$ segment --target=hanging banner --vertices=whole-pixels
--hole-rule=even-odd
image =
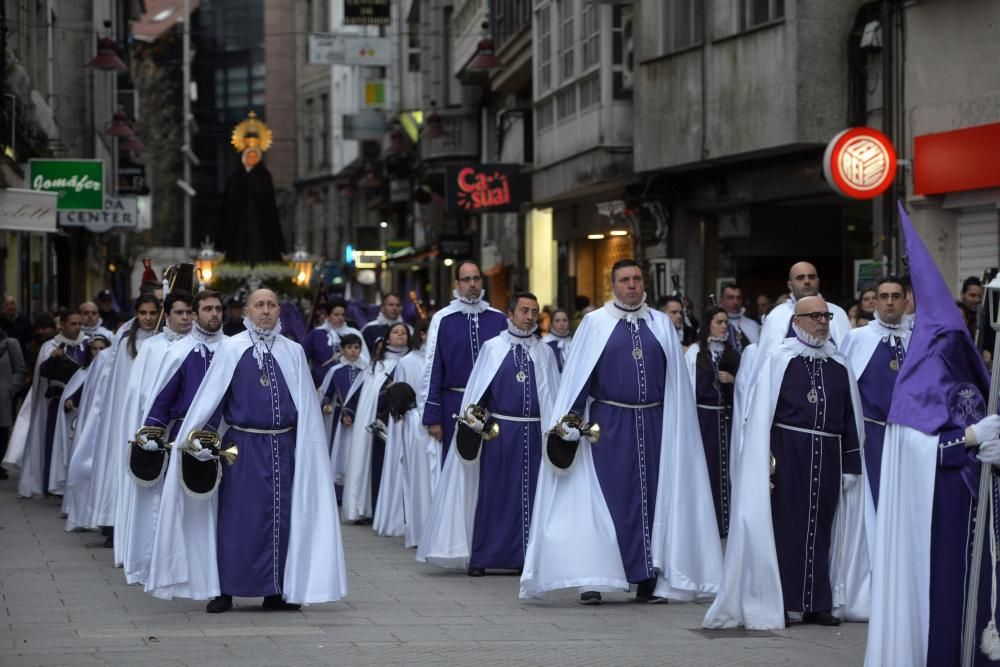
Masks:
[[[29,163],[28,187],[31,189],[57,193],[58,197],[57,210],[101,210],[104,206],[104,161],[97,160],[31,159]]]
[[[390,0],[344,0],[344,25],[389,25],[391,18]]]
[[[531,202],[531,180],[529,176],[521,173],[521,164],[477,164],[471,165],[451,164],[446,166],[446,209],[452,213],[519,213],[523,204]]]

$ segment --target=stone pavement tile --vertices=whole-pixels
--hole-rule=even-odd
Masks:
[[[85,638],[75,637],[35,637],[15,640],[15,648],[71,648],[125,646],[144,646],[144,639],[137,637]]]
[[[66,652],[58,653],[51,650],[40,652],[12,651],[0,650],[0,663],[6,667],[57,667],[83,665],[105,665],[105,661],[92,652],[82,652],[78,650],[72,649]]]
[[[372,642],[391,641],[395,639],[387,627],[363,626],[319,626],[326,635],[326,642],[360,642],[367,643]],[[275,637],[276,642],[280,638]]]

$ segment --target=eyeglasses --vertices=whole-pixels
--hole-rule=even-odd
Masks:
[[[809,313],[798,314],[794,317],[807,317],[815,322],[822,322],[820,321],[830,322],[834,317],[833,313],[829,312],[813,312]]]
[[[458,282],[466,283],[470,283],[481,282],[482,280],[481,276],[475,275],[477,276],[468,276],[457,278]]]

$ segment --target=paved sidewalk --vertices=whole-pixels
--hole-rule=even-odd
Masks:
[[[368,527],[350,526],[343,528],[351,594],[344,602],[307,607],[300,612],[263,612],[249,605],[221,615],[206,615],[203,602],[156,600],[125,584],[121,571],[113,567],[111,551],[102,548],[103,538],[95,533],[64,533],[56,499],[17,500],[15,480],[0,483],[0,666],[37,665],[223,665],[533,665],[798,665],[843,667],[862,664],[867,626],[852,623],[838,628],[797,627],[776,633],[710,632],[700,630],[704,604],[637,605],[623,595],[606,595],[602,607],[581,607],[570,593],[556,594],[541,602],[520,602],[516,576],[473,578],[416,563],[399,539],[378,538]]]

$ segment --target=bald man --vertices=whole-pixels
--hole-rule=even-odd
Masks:
[[[776,306],[767,316],[761,328],[757,359],[763,360],[778,347],[782,340],[793,336],[792,317],[795,305],[798,300],[812,296],[820,296],[820,280],[815,266],[809,262],[801,261],[793,265],[789,271],[787,285],[791,297],[783,303]],[[851,327],[846,312],[837,305],[831,303],[827,306],[833,317],[828,327],[830,342],[839,347],[843,344]]]
[[[742,625],[749,629],[772,629],[784,627],[791,613],[800,616],[802,623],[835,627],[844,617],[859,620],[854,614],[861,607],[866,617],[867,544],[864,538],[864,485],[857,482],[861,472],[861,407],[856,382],[848,363],[830,342],[830,323],[834,316],[826,302],[819,296],[804,296],[795,302],[791,333],[760,365],[749,407],[739,465],[722,588],[704,620],[707,627],[718,628]],[[833,586],[846,590],[846,603],[834,607]],[[834,516],[843,502],[845,520],[834,525]]]
[[[104,336],[109,340],[113,340],[113,333],[107,328],[103,326],[98,307],[94,302],[87,301],[82,303],[78,306],[78,312],[81,317],[81,328],[85,336],[90,340],[97,336]]]
[[[264,610],[296,610],[303,602],[316,603],[338,600],[346,594],[346,574],[324,420],[303,347],[281,335],[279,298],[269,289],[253,291],[245,304],[244,331],[221,342],[184,419],[171,452],[146,590],[158,597],[214,598],[206,606],[209,613],[225,612],[233,607],[233,596],[262,598]],[[223,465],[206,431],[219,434],[222,447],[238,451],[236,462]],[[223,418],[228,430],[219,433]]]

